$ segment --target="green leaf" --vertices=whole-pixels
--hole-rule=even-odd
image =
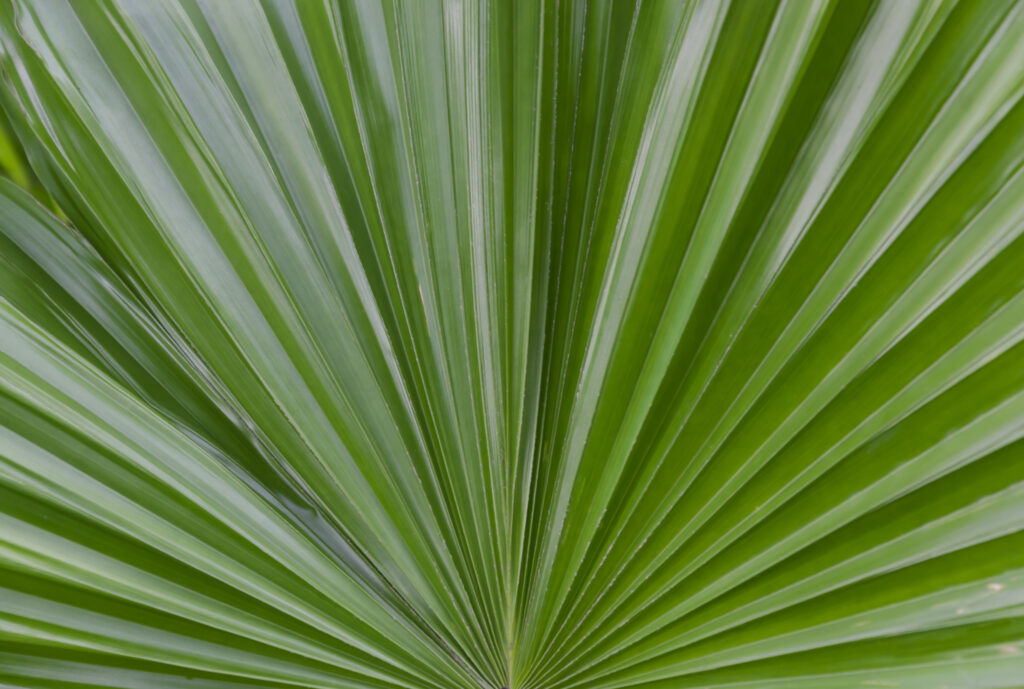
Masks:
[[[1024,687],[1024,33],[1024,6],[1015,0],[511,1],[163,0],[8,0],[0,5],[3,125],[0,192],[0,687],[228,687],[606,689],[633,687]]]

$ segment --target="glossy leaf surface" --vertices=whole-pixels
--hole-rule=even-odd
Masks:
[[[503,0],[7,0],[0,5],[2,101],[15,140],[0,143],[0,164],[63,212],[58,220],[12,182],[0,182],[0,687],[655,688],[1024,687],[1024,5],[1017,0],[509,1]]]

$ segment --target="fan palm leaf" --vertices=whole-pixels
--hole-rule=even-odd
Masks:
[[[2,101],[13,136],[0,153],[13,179],[61,208],[57,218],[11,181],[0,186],[0,687],[229,687],[607,689],[631,687],[1024,687],[1024,5],[1017,1],[856,0],[650,1],[8,0],[0,5]]]

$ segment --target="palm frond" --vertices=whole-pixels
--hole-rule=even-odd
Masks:
[[[9,0],[0,6],[1,101],[16,141],[0,149],[0,165],[56,208],[58,219],[13,182],[0,182],[0,687],[620,688],[1024,687],[1024,5],[1017,0],[484,1],[186,0]]]

